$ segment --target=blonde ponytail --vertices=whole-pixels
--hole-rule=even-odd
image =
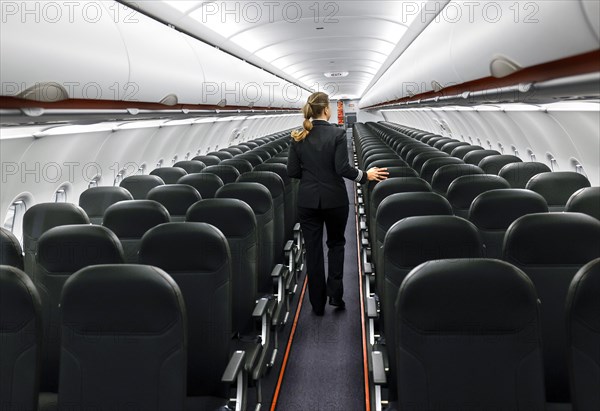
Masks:
[[[303,126],[303,130],[294,130],[291,134],[292,138],[297,142],[303,141],[308,135],[312,129],[313,125],[310,119],[322,114],[324,110],[329,104],[329,99],[328,95],[322,92],[316,92],[311,95],[302,110],[304,117]]]

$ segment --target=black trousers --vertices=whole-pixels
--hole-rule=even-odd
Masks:
[[[298,208],[301,227],[305,242],[306,250],[306,260],[308,280],[309,297],[313,310],[322,311],[326,305],[327,296],[339,299],[343,297],[343,270],[344,262],[345,230],[348,218],[349,206],[347,205],[342,207],[327,209]],[[328,275],[326,281],[325,276],[323,242],[323,228],[324,224],[327,231],[328,263]]]

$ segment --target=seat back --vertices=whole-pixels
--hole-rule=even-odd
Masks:
[[[221,160],[219,157],[210,155],[201,155],[193,158],[192,160],[201,162],[207,166],[217,165],[219,164]]]
[[[501,259],[504,236],[509,226],[520,217],[531,214],[548,212],[548,207],[544,198],[540,195],[531,191],[522,189],[500,189],[487,191],[479,195],[472,201],[468,216],[469,220],[477,226],[481,235],[486,248],[486,257]]]
[[[23,217],[23,231],[24,271],[30,276],[34,277],[36,268],[36,257],[39,239],[43,233],[54,227],[65,225],[80,224],[90,224],[88,217],[83,209],[71,203],[41,203],[33,206],[26,211]]]
[[[501,155],[501,153],[495,150],[476,150],[467,153],[463,159],[467,164],[478,165],[481,161],[487,157]]]
[[[184,301],[178,286],[165,272],[154,267],[135,265],[101,265],[84,268],[70,277],[65,284],[61,300],[61,359],[59,393],[59,409],[70,409],[75,403],[77,409],[122,409],[124,404],[133,404],[140,409],[152,411],[183,410],[186,385],[186,317]]]
[[[104,187],[93,187],[86,190],[79,196],[79,205],[86,213],[89,219],[92,224],[101,224],[105,212],[108,207],[120,201],[133,200],[133,196],[125,189],[121,187],[108,186]]]
[[[223,184],[227,184],[232,183],[236,181],[240,174],[238,170],[234,167],[230,165],[219,165],[215,166],[210,166],[203,170],[202,173],[208,173],[213,174],[217,176],[222,180]]]
[[[468,145],[466,146],[461,146],[454,148],[450,154],[450,155],[457,158],[465,160],[464,159],[464,157],[469,153],[475,151],[484,150],[484,148],[480,146],[474,145]]]
[[[462,218],[446,215],[408,217],[397,222],[390,228],[385,237],[382,252],[382,265],[378,271],[377,275],[382,277],[379,283],[379,296],[384,324],[384,332],[387,346],[391,348],[388,352],[390,364],[396,364],[396,357],[393,349],[396,345],[395,314],[395,302],[402,282],[413,268],[426,261],[453,258],[478,258],[483,257],[483,247],[481,239],[475,226]],[[395,401],[396,374],[392,371],[390,375],[389,391]]]
[[[190,207],[187,213],[186,222],[198,222],[210,224],[222,232],[228,242],[231,256],[232,278],[233,326],[233,331],[248,335],[253,330],[252,313],[258,296],[258,276],[257,272],[258,254],[258,235],[256,218],[252,209],[248,204],[238,199],[224,198],[214,198],[200,201]]]
[[[14,267],[23,270],[24,268],[23,254],[21,246],[19,242],[12,232],[0,226],[0,265],[4,265]]]
[[[522,269],[532,280],[536,287],[541,303],[541,313],[547,399],[550,402],[570,402],[568,377],[566,361],[565,305],[568,288],[575,274],[584,264],[600,256],[600,221],[584,214],[576,213],[546,213],[526,215],[516,220],[507,230],[504,242],[504,259]]]
[[[103,226],[91,225],[68,225],[53,228],[44,233],[39,240],[37,268],[33,281],[41,297],[44,334],[41,381],[40,391],[56,393],[58,388],[59,366],[60,317],[59,312],[60,298],[63,287],[70,275],[87,266],[102,264],[123,264],[123,253],[122,248],[116,235]]]
[[[232,334],[230,251],[226,239],[220,231],[209,224],[187,222],[163,224],[152,229],[143,236],[140,252],[140,263],[154,266],[160,268],[169,274],[179,286],[185,302],[188,324],[188,346],[194,348],[189,350],[187,362],[187,396],[209,396],[226,398],[228,394],[228,386],[220,381],[229,359]]]
[[[155,175],[136,175],[127,177],[121,181],[120,186],[128,190],[132,195],[135,200],[141,199],[145,199],[149,191],[155,187],[164,185],[165,183],[161,178]]]
[[[201,200],[202,198],[195,188],[186,184],[173,184],[156,187],[149,192],[146,199],[155,201],[163,205],[168,211],[171,217],[171,221],[176,222],[184,221],[186,213],[189,207],[196,202]]]
[[[469,164],[448,164],[450,165],[445,165],[436,170],[432,178],[431,186],[433,191],[443,195],[446,195],[448,188],[453,181],[458,178],[464,176],[471,176],[485,174],[479,167]]]
[[[434,157],[427,160],[423,165],[420,172],[420,177],[426,181],[431,184],[434,175],[437,170],[443,166],[450,165],[462,165],[465,163],[463,161],[457,158],[446,156],[441,157]]]
[[[531,178],[538,174],[552,171],[549,167],[542,163],[536,162],[522,162],[520,163],[510,163],[502,167],[498,175],[504,178],[508,181],[512,188],[519,189],[524,189]]]
[[[234,183],[226,185],[217,192],[216,198],[231,198],[243,201],[251,207],[255,215],[258,229],[258,265],[257,269],[258,273],[258,288],[259,292],[272,294],[273,290],[272,281],[270,275],[272,270],[275,265],[274,240],[274,209],[273,200],[269,190],[262,184],[250,182]]]
[[[574,172],[547,172],[538,174],[531,178],[525,187],[542,195],[547,201],[550,211],[564,211],[566,205],[570,197],[577,191],[582,188],[591,187],[589,180],[584,175]]]
[[[533,284],[519,269],[499,260],[478,259],[432,261],[415,268],[403,282],[396,302],[397,355],[399,406],[405,409],[440,410],[460,409],[503,410],[544,410],[545,406],[537,295]]]
[[[600,352],[598,348],[600,344],[600,297],[600,259],[595,259],[580,269],[571,283],[568,292],[566,309],[567,321],[567,338],[568,360],[573,409],[578,410],[595,410],[600,409],[600,395],[598,395],[598,383],[600,379]]]
[[[411,164],[413,168],[417,173],[421,174],[422,168],[425,163],[429,160],[433,158],[450,157],[449,155],[443,152],[437,151],[425,151],[416,155],[413,160]]]
[[[293,227],[298,220],[296,203],[297,205],[297,194],[293,180],[289,176],[287,172],[287,168],[284,164],[268,163],[263,163],[254,168],[254,171],[268,171],[276,173],[283,181],[285,190],[284,192],[285,202],[285,239],[289,239],[293,238]]]
[[[491,190],[504,189],[509,189],[510,185],[502,178],[495,175],[486,174],[480,175],[468,175],[459,177],[452,182],[448,188],[446,196],[453,208],[455,215],[465,218],[468,218],[469,209],[474,199],[480,194]]]
[[[174,164],[173,167],[178,168],[185,170],[187,174],[200,173],[203,169],[207,167],[207,165],[201,161],[197,160],[190,160],[188,161],[180,161]]]
[[[168,210],[161,204],[155,201],[149,200],[134,200],[117,203],[108,208],[105,213],[103,225],[114,233],[120,241],[123,249],[125,263],[134,264],[138,264],[138,254],[140,247],[142,237],[147,231],[156,226],[165,223],[170,222],[170,216]]]
[[[263,161],[261,157],[255,153],[251,151],[242,154],[235,157],[237,159],[244,159],[248,161],[252,164],[253,168],[260,164],[264,162]],[[277,159],[277,161],[281,161],[281,159]]]
[[[234,159],[223,160],[219,165],[223,166],[227,165],[232,166],[237,169],[240,174],[240,175],[244,173],[249,172],[253,170],[253,167],[251,163],[247,160],[239,158],[232,158]]]
[[[575,192],[569,199],[564,210],[570,212],[578,212],[586,214],[600,220],[600,187],[589,187],[587,188],[583,188]]]
[[[222,151],[213,151],[215,152],[211,152],[207,153],[207,156],[213,156],[218,157],[221,161],[224,160],[233,158],[233,155],[230,153]]]
[[[175,184],[179,179],[187,174],[186,170],[182,168],[178,167],[163,167],[153,170],[149,175],[154,175],[159,177],[163,180],[165,184]]]
[[[220,177],[215,174],[207,173],[196,173],[185,176],[178,180],[177,184],[185,184],[194,187],[199,193],[203,199],[214,198],[216,191],[224,185],[224,184]]]
[[[470,146],[470,144],[465,142],[457,142],[451,141],[453,142],[448,142],[444,144],[441,148],[441,152],[442,151],[450,155],[456,148],[461,147],[466,147]]]
[[[29,277],[22,271],[15,267],[0,264],[0,334],[2,340],[0,354],[0,401],[4,410],[37,410],[42,337],[41,314],[41,303],[37,290]]]
[[[498,175],[501,170],[505,165],[515,163],[521,163],[522,161],[519,157],[512,155],[494,155],[483,158],[478,165],[486,174],[491,174]]]

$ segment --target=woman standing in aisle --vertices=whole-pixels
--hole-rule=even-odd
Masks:
[[[365,172],[349,165],[346,132],[329,123],[331,115],[328,95],[322,92],[312,94],[303,108],[304,120],[302,130],[292,132],[293,142],[289,150],[288,164],[287,168],[289,177],[301,179],[297,204],[301,227],[305,241],[309,296],[313,310],[316,315],[323,315],[328,296],[329,304],[340,309],[346,307],[343,298],[343,278],[345,231],[349,209],[349,203],[344,178],[363,184],[370,180],[381,181],[387,178],[387,170],[383,168],[372,168]],[[323,224],[327,231],[328,263],[328,276],[326,281],[325,276],[323,246]]]

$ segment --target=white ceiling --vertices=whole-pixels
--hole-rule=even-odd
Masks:
[[[136,2],[135,6],[154,16],[274,73],[307,88],[326,91],[334,98],[352,99],[361,97],[365,90],[407,31],[410,25],[419,14],[422,2],[408,1],[361,1],[357,0],[327,1],[195,1],[183,0]],[[325,72],[349,72],[345,78],[325,78]]]

